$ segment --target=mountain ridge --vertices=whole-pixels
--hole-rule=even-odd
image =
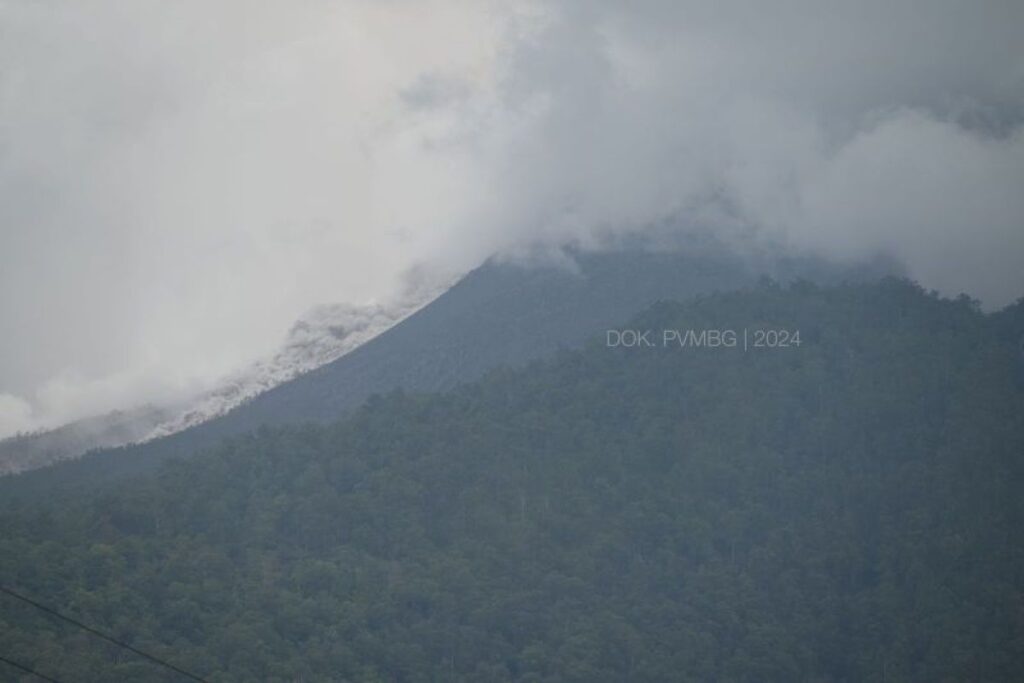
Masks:
[[[625,249],[570,254],[574,268],[533,263],[521,264],[491,260],[462,278],[444,293],[374,339],[335,360],[254,397],[224,415],[172,435],[135,446],[93,452],[78,461],[18,476],[18,481],[0,478],[0,492],[7,488],[11,497],[42,494],[57,484],[102,481],[148,471],[167,458],[188,456],[209,448],[222,438],[255,430],[262,426],[311,420],[330,421],[362,404],[369,396],[399,388],[412,391],[439,391],[479,377],[498,366],[518,366],[565,348],[575,347],[606,326],[616,325],[640,309],[660,299],[681,299],[750,285],[766,275],[785,281],[804,277],[822,282],[876,278],[894,268],[889,262],[839,266],[815,259],[742,256],[719,245],[702,245],[697,248],[674,250]]]
[[[77,457],[94,450],[142,444],[155,439],[166,437],[220,416],[260,394],[338,358],[385,331],[438,296],[447,286],[421,282],[419,287],[408,289],[405,294],[388,303],[320,305],[310,310],[293,325],[279,349],[271,356],[256,361],[216,382],[213,387],[194,396],[165,404],[146,405],[89,417],[52,428],[0,439],[0,476],[34,469]]]

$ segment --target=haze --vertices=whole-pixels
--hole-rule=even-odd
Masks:
[[[275,348],[294,320],[317,303],[387,301],[408,286],[410,270],[446,276],[472,268],[490,255],[552,253],[567,245],[598,248],[613,238],[666,223],[711,231],[742,248],[768,245],[847,261],[883,253],[902,261],[913,278],[948,295],[967,292],[993,309],[1024,295],[1024,5],[1019,2],[630,2],[309,1],[297,3],[5,0],[0,9],[0,436],[195,391]]]

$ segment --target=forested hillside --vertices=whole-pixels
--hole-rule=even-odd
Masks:
[[[206,457],[167,464],[158,475],[127,481],[103,492],[3,513],[0,570],[2,582],[215,681],[1019,681],[1024,673],[1024,374],[1013,316],[986,316],[970,299],[942,300],[902,280],[822,288],[804,282],[654,305],[623,328],[654,331],[652,347],[608,348],[604,334],[585,347],[517,370],[499,371],[442,395],[381,395],[337,424],[267,429],[228,442]],[[170,675],[0,596],[1,653],[65,681],[170,681]],[[737,347],[663,346],[665,330],[737,330]],[[799,331],[799,346],[743,349],[742,330]]]

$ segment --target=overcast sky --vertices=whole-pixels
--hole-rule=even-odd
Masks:
[[[400,292],[410,267],[448,273],[468,269],[493,252],[535,251],[534,245],[591,244],[671,218],[681,225],[710,226],[721,234],[849,260],[884,252],[899,258],[923,285],[951,295],[966,292],[995,308],[1024,295],[1024,6],[1019,0],[787,2],[365,0],[256,3],[239,0],[0,0],[0,435],[191,391],[275,348],[296,317],[317,303],[385,301]]]

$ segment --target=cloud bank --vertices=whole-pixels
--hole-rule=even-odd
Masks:
[[[143,402],[178,398],[273,350],[294,320],[315,304],[385,301],[400,294],[410,269],[448,274],[470,268],[492,253],[601,242],[664,222],[709,229],[739,244],[770,244],[847,260],[883,253],[895,256],[925,285],[949,294],[966,292],[995,308],[1024,295],[1024,52],[1017,34],[1024,17],[1020,2],[728,2],[563,0],[519,2],[320,0],[279,4],[130,1],[0,1],[0,357],[0,435]]]

